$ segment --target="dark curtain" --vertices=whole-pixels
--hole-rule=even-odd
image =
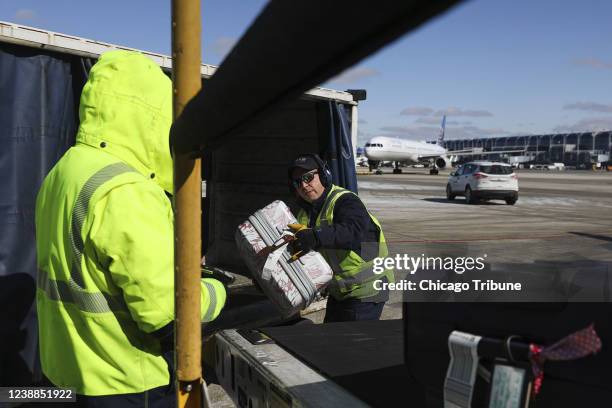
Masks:
[[[37,380],[39,373],[36,310],[34,301],[36,286],[35,203],[37,193],[46,174],[69,147],[73,145],[78,123],[78,99],[93,61],[85,58],[63,55],[36,49],[0,43],[0,175],[0,274],[0,386],[23,385]]]
[[[334,101],[319,102],[318,113],[320,152],[321,156],[327,163],[332,173],[333,179],[333,183],[340,186],[357,193],[357,183],[351,136],[351,106]]]

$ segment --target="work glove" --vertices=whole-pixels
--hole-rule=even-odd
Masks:
[[[317,248],[319,245],[318,239],[314,230],[303,225],[299,224],[288,224],[289,228],[293,230],[295,235],[295,240],[289,244],[289,250],[291,254],[296,254],[300,253],[305,254],[312,250]]]

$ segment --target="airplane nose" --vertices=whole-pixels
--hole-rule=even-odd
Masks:
[[[368,159],[375,159],[376,153],[375,149],[370,148],[366,148],[364,151],[365,155]]]

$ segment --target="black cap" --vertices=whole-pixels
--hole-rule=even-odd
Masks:
[[[319,165],[312,155],[303,155],[298,157],[290,164],[289,170],[292,170],[296,168],[301,168],[305,170],[311,170],[318,169]]]

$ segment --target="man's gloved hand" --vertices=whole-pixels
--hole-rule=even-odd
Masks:
[[[305,254],[310,251],[317,248],[319,244],[316,234],[314,230],[310,228],[302,228],[295,233],[295,240],[289,244],[289,250],[291,254],[295,254],[301,252]]]

